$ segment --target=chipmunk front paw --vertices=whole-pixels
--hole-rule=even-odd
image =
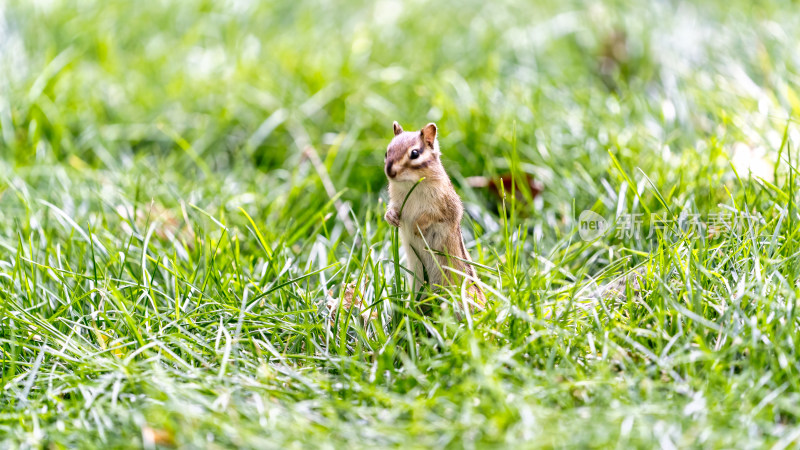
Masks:
[[[400,216],[396,210],[390,209],[386,212],[384,219],[391,225],[395,227],[399,227],[400,225]]]

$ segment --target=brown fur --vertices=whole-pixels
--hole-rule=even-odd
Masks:
[[[432,286],[461,286],[465,278],[452,271],[448,267],[468,275],[466,282],[470,306],[482,309],[485,304],[485,295],[475,282],[476,272],[470,263],[471,259],[464,245],[460,224],[463,214],[462,204],[441,162],[435,124],[431,123],[420,131],[406,132],[395,121],[393,125],[394,137],[387,148],[385,169],[389,182],[389,206],[385,219],[391,224],[400,228],[400,236],[404,246],[408,263],[414,273],[413,284],[419,286],[426,277]],[[401,213],[400,209],[407,195],[418,180],[426,178],[413,190]],[[411,159],[413,149],[419,152],[418,158]]]

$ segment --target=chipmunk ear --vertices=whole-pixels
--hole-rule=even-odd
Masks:
[[[394,135],[396,136],[403,132],[403,130],[402,128],[397,121],[394,121],[393,123],[393,127]]]
[[[434,144],[437,134],[437,128],[434,123],[430,123],[424,127],[420,132],[421,135],[424,141],[427,146],[433,148]]]

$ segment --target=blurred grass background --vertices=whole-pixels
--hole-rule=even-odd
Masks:
[[[800,23],[796,2],[567,2],[275,1],[11,1],[0,4],[0,345],[2,351],[0,441],[15,446],[107,445],[270,446],[488,446],[729,446],[790,445],[798,436],[795,300],[798,274],[794,166],[796,160]],[[394,119],[410,130],[436,121],[446,166],[467,207],[468,246],[479,262],[496,270],[483,276],[496,293],[494,307],[467,327],[447,317],[430,320],[396,312],[404,293],[393,280],[389,231],[382,221],[383,155]],[[609,218],[626,211],[670,213],[675,218],[718,211],[722,204],[735,213],[762,213],[751,226],[718,240],[609,238],[592,244],[575,237],[576,215],[590,208]],[[532,175],[544,188],[535,201],[500,200],[466,182],[469,176],[495,177],[509,172]],[[380,324],[331,321],[328,301],[340,298],[349,283],[380,313]],[[574,306],[591,282],[607,282],[635,266],[643,275],[600,309]]]
[[[345,197],[361,205],[364,191],[378,191],[385,182],[379,168],[392,119],[413,128],[437,120],[454,173],[465,176],[505,171],[513,148],[547,185],[547,204],[578,197],[584,205],[599,195],[583,182],[605,175],[610,162],[606,150],[614,150],[625,167],[639,167],[660,181],[676,177],[674,160],[695,153],[724,169],[726,163],[721,146],[743,140],[753,144],[776,143],[796,97],[791,15],[781,15],[779,5],[720,8],[667,2],[652,4],[543,2],[534,6],[511,3],[357,3],[162,2],[141,7],[128,2],[82,3],[53,2],[14,2],[4,8],[4,152],[13,168],[55,162],[119,172],[138,166],[151,167],[154,176],[168,176],[165,171],[203,180],[241,171],[262,173],[298,167],[304,145],[312,144],[324,153],[337,189],[350,188]],[[717,143],[700,142],[712,134]]]

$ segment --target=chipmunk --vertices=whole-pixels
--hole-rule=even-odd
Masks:
[[[385,157],[385,172],[389,181],[389,202],[385,220],[391,225],[399,228],[401,240],[410,266],[413,272],[412,283],[418,286],[425,280],[432,286],[461,286],[464,277],[447,268],[451,268],[467,275],[468,302],[471,310],[484,308],[486,297],[476,282],[477,278],[468,253],[465,248],[460,224],[463,214],[463,206],[441,162],[436,125],[432,122],[419,131],[407,132],[395,121],[393,125],[394,136],[389,145]],[[417,187],[410,191],[421,178],[425,178]]]

